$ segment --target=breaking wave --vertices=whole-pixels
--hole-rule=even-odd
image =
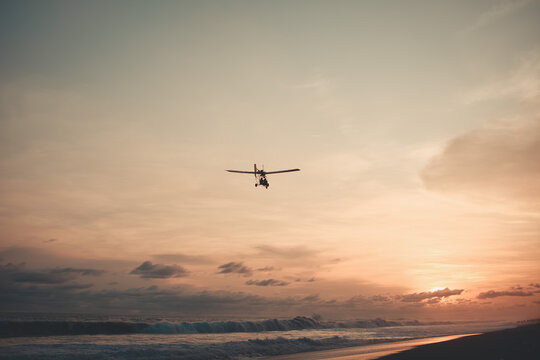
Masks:
[[[165,322],[158,322],[153,324],[129,322],[59,321],[0,321],[0,337],[54,336],[59,335],[93,335],[102,334],[106,335],[142,333],[151,334],[210,334],[244,332],[287,331],[295,330],[318,329],[359,328],[367,328],[410,325],[422,325],[416,321],[403,322],[389,321],[381,319],[341,322],[324,322],[308,317],[299,316],[292,319],[283,320],[277,319],[272,319],[260,321],[229,321],[207,322],[181,322],[177,323]]]
[[[315,329],[363,328],[386,327],[392,326],[415,325],[422,325],[417,321],[409,321],[405,322],[389,321],[379,318],[371,320],[362,320],[342,322],[325,322],[307,317],[299,316],[292,319],[286,320],[273,319],[261,321],[235,321],[213,322],[199,322],[193,323],[183,322],[179,323],[161,322],[151,325],[141,331],[142,333],[165,334],[187,334],[220,333],[246,332],[283,331]]]

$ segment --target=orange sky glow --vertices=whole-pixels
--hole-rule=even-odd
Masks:
[[[327,318],[494,319],[521,320],[540,316],[540,60],[539,1],[486,1],[439,2],[198,1],[110,3],[13,3],[0,12],[0,69],[0,303],[5,311],[130,312],[172,312],[195,318],[202,316],[260,318],[320,314]],[[228,173],[224,169],[251,170],[254,162],[270,170],[301,168],[297,173],[269,175],[270,188],[254,187],[254,176]]]

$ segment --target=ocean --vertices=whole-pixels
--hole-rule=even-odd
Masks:
[[[3,314],[0,319],[0,359],[222,359],[247,359],[322,350],[440,336],[484,332],[517,326],[513,322],[425,322],[400,320],[392,321],[381,319],[337,321],[326,321],[300,316],[290,319],[245,320],[231,321],[187,321],[169,316],[129,316],[50,314]]]

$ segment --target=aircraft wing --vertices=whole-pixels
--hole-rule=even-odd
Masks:
[[[287,170],[283,170],[275,171],[264,172],[267,174],[271,174],[282,173],[291,172],[300,171],[300,169],[291,169]]]
[[[253,171],[246,171],[230,170],[226,170],[226,171],[234,173],[242,173],[251,174],[255,174],[255,172]]]

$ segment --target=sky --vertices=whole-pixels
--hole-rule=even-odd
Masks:
[[[456,1],[29,1],[3,1],[0,6],[0,241],[0,301],[3,311],[97,313],[173,313],[189,318],[262,318],[320,314],[325,318],[492,319],[523,320],[540,315],[540,0]],[[255,187],[253,176],[228,173],[224,169],[251,170],[254,163],[268,171],[300,167],[300,172],[268,176],[270,188]]]

